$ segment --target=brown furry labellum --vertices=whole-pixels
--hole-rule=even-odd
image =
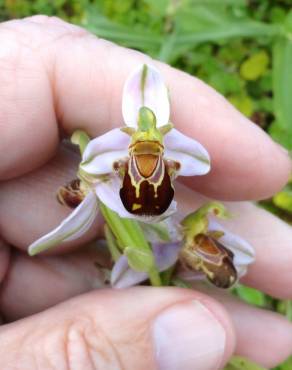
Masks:
[[[234,266],[233,261],[234,256],[232,252],[225,247],[217,240],[211,236],[204,234],[199,234],[194,237],[194,241],[193,245],[183,247],[180,253],[180,257],[183,264],[192,269],[203,272],[211,283],[220,288],[229,288],[237,281],[237,272]]]
[[[123,204],[127,211],[133,214],[139,215],[150,216],[161,215],[167,210],[174,196],[174,190],[172,184],[172,178],[175,172],[179,167],[178,162],[166,161],[163,157],[163,146],[158,142],[152,141],[136,142],[130,149],[130,158],[122,163],[116,163],[115,168],[119,170],[123,180],[120,192],[120,196]]]

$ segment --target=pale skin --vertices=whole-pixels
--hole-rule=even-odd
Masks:
[[[83,245],[101,233],[100,219],[83,238],[40,257],[27,257],[26,250],[28,245],[57,225],[71,211],[57,203],[54,195],[57,188],[74,178],[79,158],[68,147],[59,148],[60,137],[71,135],[75,129],[82,128],[93,137],[123,124],[121,109],[122,87],[128,75],[138,63],[149,61],[149,57],[98,39],[84,30],[53,18],[38,16],[26,19],[8,22],[0,24],[0,231],[1,235],[0,264],[0,311],[5,321],[11,323],[0,327],[0,350],[1,368],[6,370],[15,369],[158,369],[151,332],[154,319],[170,308],[180,308],[195,299],[203,304],[220,325],[226,337],[223,353],[217,359],[216,368],[221,368],[234,352],[249,357],[270,369],[292,353],[292,325],[279,315],[248,306],[217,290],[162,288],[138,287],[123,291],[93,290],[101,285],[98,273],[92,262],[103,259],[94,249]],[[201,81],[158,62],[151,61],[162,73],[170,90],[173,122],[178,129],[201,142],[207,148],[212,160],[212,172],[206,176],[198,177],[176,187],[176,193],[182,210],[192,210],[203,201],[203,197],[197,194],[233,202],[228,205],[235,217],[228,223],[228,227],[248,240],[256,248],[257,260],[244,279],[245,283],[277,297],[292,298],[292,230],[285,223],[248,202],[237,202],[265,198],[276,192],[287,182],[291,169],[291,162],[288,154],[262,131],[238,112],[221,96]],[[199,369],[210,368],[203,358]],[[182,342],[186,333],[179,333]]]

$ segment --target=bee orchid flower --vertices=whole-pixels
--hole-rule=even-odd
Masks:
[[[183,219],[181,222],[183,233],[183,239],[179,257],[180,262],[183,268],[181,277],[187,277],[190,281],[194,276],[195,280],[198,273],[202,274],[214,285],[220,288],[228,288],[235,284],[237,280],[246,273],[248,265],[254,262],[255,258],[255,252],[252,246],[246,241],[239,236],[232,233],[219,224],[216,218],[229,218],[228,213],[223,205],[217,202],[211,202],[203,206]]]
[[[170,109],[168,91],[159,72],[154,67],[147,65],[142,65],[135,70],[125,83],[123,94],[122,109],[124,119],[126,126],[119,129],[115,129],[91,141],[84,151],[79,173],[79,177],[96,184],[95,190],[98,198],[107,206],[118,213],[121,217],[136,218],[147,222],[156,221],[160,218],[168,216],[175,211],[173,180],[178,176],[191,176],[204,175],[210,171],[210,159],[207,151],[201,144],[176,130],[169,121]]]
[[[214,285],[220,288],[228,288],[234,285],[240,278],[246,274],[248,266],[255,261],[255,253],[253,248],[248,242],[237,235],[232,233],[217,222],[216,216],[222,217],[226,214],[223,206],[218,203],[211,203],[204,206],[195,212],[189,215],[177,225],[177,229],[181,231],[177,235],[177,241],[162,242],[157,240],[152,243],[153,252],[159,271],[165,271],[173,266],[174,276],[186,282],[201,280],[205,278]],[[125,255],[123,254],[115,264],[112,270],[111,277],[111,285],[116,288],[123,288],[140,283],[148,279],[147,273],[136,271],[130,266]]]
[[[204,175],[210,171],[210,159],[207,151],[201,144],[176,130],[169,121],[170,109],[168,91],[159,72],[154,67],[147,65],[140,65],[130,76],[125,83],[122,102],[122,110],[125,126],[121,128],[114,129],[86,143],[82,149],[82,159],[78,173],[79,179],[60,189],[58,196],[59,201],[75,209],[71,215],[66,219],[54,230],[32,244],[28,251],[32,255],[58,244],[80,237],[90,227],[98,212],[98,202],[100,201],[123,218],[137,218],[141,221],[148,222],[157,222],[175,212],[177,203],[173,200],[174,194],[173,180],[178,176],[191,176]]]

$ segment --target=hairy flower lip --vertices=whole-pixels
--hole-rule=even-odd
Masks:
[[[114,174],[108,178],[108,181],[102,182],[96,185],[95,190],[97,197],[107,206],[114,211],[118,213],[120,217],[134,219],[138,219],[146,223],[152,223],[159,222],[168,217],[176,211],[177,203],[173,200],[168,209],[164,214],[160,216],[142,217],[138,217],[135,215],[128,212],[124,207],[119,196],[120,182],[118,175]]]
[[[233,259],[232,263],[237,273],[237,281],[246,274],[248,266],[255,261],[255,251],[253,247],[245,240],[239,236],[231,232],[224,227],[216,220],[214,216],[208,215],[208,228],[205,234],[211,234],[215,232],[222,232],[222,235],[218,239],[218,241],[222,246],[233,254]],[[206,275],[201,271],[193,270],[186,269],[188,270],[180,269],[178,276],[183,279],[187,281],[195,281],[200,280],[200,276]],[[234,286],[234,283],[230,284]]]

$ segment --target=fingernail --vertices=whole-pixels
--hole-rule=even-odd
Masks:
[[[159,370],[191,370],[195,369],[202,370],[213,370],[218,369],[223,359],[226,340],[225,330],[220,323],[208,309],[198,301],[191,301],[186,303],[176,305],[164,311],[156,318],[153,328],[154,345],[156,358]]]

